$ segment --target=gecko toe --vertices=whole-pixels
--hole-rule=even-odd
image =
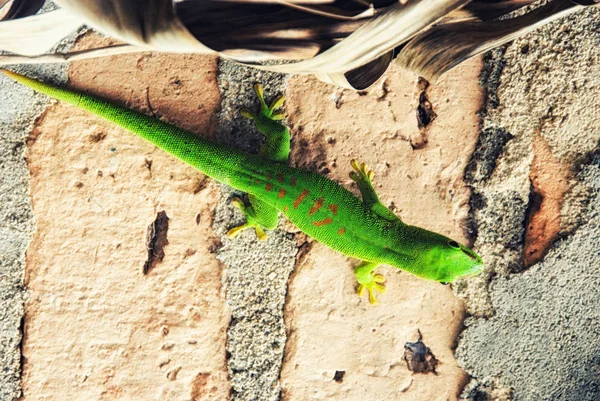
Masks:
[[[279,108],[283,105],[285,101],[285,97],[281,95],[280,95],[273,101],[269,107],[269,111],[272,112]]]
[[[257,117],[256,116],[250,112],[247,108],[243,108],[241,109],[240,110],[240,114],[244,117],[253,120]]]
[[[363,297],[365,293],[368,293],[368,297],[370,305],[377,305],[379,302],[377,298],[377,294],[386,294],[386,288],[383,282],[385,281],[382,275],[378,274],[373,276],[371,281],[363,284],[359,284],[356,290],[357,295],[361,298]]]

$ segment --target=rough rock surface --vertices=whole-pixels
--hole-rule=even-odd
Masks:
[[[33,232],[35,223],[31,208],[29,186],[29,173],[24,159],[26,138],[32,128],[35,117],[41,113],[47,101],[43,95],[35,94],[3,76],[0,79],[0,125],[2,129],[0,135],[0,208],[0,370],[0,400],[12,400],[21,394],[20,378],[21,372],[21,346],[24,305],[27,295],[23,282],[25,267],[25,253]],[[31,76],[42,77],[62,85],[67,79],[67,68],[63,65],[42,65],[38,66],[21,66],[14,69]],[[67,38],[56,47],[63,50],[69,47],[75,36]],[[49,11],[54,8],[53,4],[46,4],[40,12]]]
[[[378,269],[387,278],[387,293],[380,296],[380,304],[374,307],[356,296],[353,268],[358,263],[316,243],[298,265],[291,279],[286,314],[289,336],[282,376],[283,400],[414,400],[457,399],[466,378],[453,357],[454,338],[463,320],[463,307],[447,286],[423,280],[387,267]],[[479,126],[477,113],[482,95],[477,79],[481,67],[480,60],[472,60],[446,75],[440,83],[424,90],[436,116],[427,127],[419,128],[417,114],[425,85],[414,75],[394,66],[378,86],[366,92],[341,91],[308,77],[294,77],[288,87],[288,114],[293,133],[292,163],[322,173],[356,191],[355,185],[348,175],[352,157],[368,164],[375,173],[374,184],[383,203],[390,206],[406,222],[444,233],[464,242],[469,192],[463,180],[463,173],[477,140]],[[425,342],[440,361],[437,374],[411,374],[402,358],[405,343],[418,339],[417,329],[421,330]]]
[[[211,226],[212,207],[218,196],[218,188],[205,182],[203,175],[112,124],[66,104],[60,103],[47,109],[29,138],[29,162],[33,210],[38,226],[28,252],[26,283],[30,296],[26,306],[23,381],[24,399],[37,400],[72,399],[112,399],[227,400],[229,393],[225,355],[225,335],[229,317],[222,292],[222,269],[211,251],[213,236]],[[183,127],[199,132],[212,131],[215,126],[214,114],[219,104],[215,58],[138,54],[74,63],[70,70],[70,85],[155,114]],[[147,256],[146,229],[163,209],[170,219],[164,260],[144,276],[142,269]],[[100,45],[103,41],[92,35],[84,37],[77,46]]]
[[[258,240],[254,230],[246,230],[233,240],[225,235],[227,230],[243,223],[246,219],[241,212],[230,204],[231,196],[241,194],[221,184],[221,197],[215,212],[214,229],[221,238],[223,246],[218,253],[219,259],[227,265],[226,294],[227,302],[232,314],[232,319],[227,335],[228,366],[232,390],[232,400],[247,401],[276,401],[280,399],[281,389],[279,378],[287,336],[285,328],[283,307],[285,303],[289,276],[294,268],[297,249],[294,236],[280,229],[269,232],[266,242]],[[225,61],[220,61],[218,79],[222,102],[218,119],[217,140],[253,153],[257,153],[262,141],[262,136],[251,121],[241,116],[238,112],[242,106],[257,111],[258,101],[252,87],[254,83],[263,83],[267,102],[284,92],[287,79],[284,75],[264,72]]]
[[[591,8],[542,28],[489,55],[482,81],[488,92],[482,134],[467,179],[474,190],[471,228],[477,236],[476,247],[487,263],[487,273],[457,286],[457,292],[466,299],[468,311],[475,316],[487,316],[489,320],[470,320],[457,353],[461,363],[478,381],[471,384],[463,396],[469,399],[485,397],[485,388],[507,389],[516,400],[597,400],[599,396],[598,355],[598,318],[599,302],[597,264],[600,240],[597,216],[597,167],[590,163],[590,154],[598,149],[600,137],[600,117],[597,112],[600,89],[600,32],[597,28],[600,10]],[[536,243],[536,259],[546,256],[543,261],[526,271],[530,254],[525,247]],[[557,245],[554,238],[563,238]]]
[[[477,316],[490,316],[494,312],[487,294],[487,284],[494,274],[506,275],[524,270],[525,230],[537,211],[534,207],[536,195],[542,192],[555,193],[569,191],[558,207],[542,208],[538,211],[543,215],[535,218],[550,222],[558,218],[561,222],[541,229],[548,238],[572,231],[580,223],[587,199],[586,191],[570,175],[573,164],[597,146],[600,135],[600,118],[597,112],[597,99],[600,88],[600,54],[595,50],[600,37],[597,27],[598,9],[591,8],[562,20],[557,21],[516,41],[508,47],[496,50],[488,55],[481,81],[489,93],[483,113],[482,134],[466,174],[467,181],[475,192],[471,200],[472,216],[470,228],[477,239],[475,246],[486,262],[486,273],[458,286],[458,293],[466,298],[468,312]],[[542,183],[536,179],[541,173],[550,171],[554,168],[554,180],[546,180],[546,188],[534,188]],[[553,241],[543,241],[547,246]],[[537,166],[545,166],[541,172]]]
[[[595,193],[586,212],[586,222],[571,236],[554,245],[544,260],[524,273],[496,279],[491,284],[491,300],[495,310],[494,316],[488,320],[467,320],[468,329],[464,332],[457,355],[463,366],[470,374],[478,378],[497,377],[502,385],[512,388],[512,400],[560,400],[597,401],[600,395],[600,376],[597,371],[600,364],[600,307],[600,277],[597,263],[600,256],[600,156],[596,156],[592,163],[583,167],[579,177]],[[474,400],[477,392],[474,388],[472,392]]]
[[[0,400],[12,400],[20,395],[21,350],[20,352],[22,319],[24,312],[23,304],[26,294],[23,285],[23,279],[25,260],[25,253],[34,228],[34,222],[29,199],[29,172],[26,166],[24,156],[26,138],[32,127],[33,120],[43,109],[47,98],[37,94],[32,96],[32,92],[3,76],[0,79],[0,124],[2,128],[0,139],[0,211],[0,296],[0,384]],[[33,76],[42,76],[63,84],[67,80],[66,68],[57,66],[48,66],[18,70]]]

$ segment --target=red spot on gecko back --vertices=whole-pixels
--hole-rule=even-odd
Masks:
[[[267,183],[266,186],[266,188],[265,188],[267,192],[270,192],[272,189],[273,188],[273,184],[269,183]]]
[[[296,186],[297,182],[297,181],[296,177],[291,177],[290,183],[291,181],[291,186]]]
[[[279,173],[277,176],[277,181],[280,183],[282,183],[284,179],[284,177],[283,173]]]
[[[332,218],[330,217],[328,217],[324,219],[319,221],[313,221],[312,224],[318,227],[332,223]]]
[[[304,189],[295,201],[293,205],[296,210],[307,195],[308,195],[309,191],[308,189]]]
[[[314,203],[313,207],[310,209],[309,214],[309,215],[313,215],[316,212],[322,207],[324,200],[324,198],[323,197],[319,197]]]
[[[278,198],[280,199],[284,197],[286,194],[286,190],[282,188],[279,192],[278,194]]]
[[[266,178],[268,179],[266,180],[270,180],[272,176],[273,172],[272,171],[268,171],[267,174]]]
[[[344,234],[346,230],[344,227],[340,228],[338,231],[338,235],[340,235],[340,236]]]
[[[284,207],[284,212],[286,212],[286,214],[289,210],[289,208],[286,204]]]
[[[334,215],[337,215],[338,211],[338,205],[336,204],[330,204],[328,207],[329,211],[330,209],[331,211]]]

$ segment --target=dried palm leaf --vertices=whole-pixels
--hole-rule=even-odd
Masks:
[[[88,59],[111,56],[122,54],[133,53],[143,51],[143,49],[127,44],[121,44],[103,47],[65,53],[59,52],[29,56],[14,54],[10,54],[0,55],[0,65],[19,64],[38,64],[61,63]]]
[[[16,53],[21,55],[32,56],[39,55],[47,51],[68,34],[75,30],[82,25],[81,19],[71,14],[65,10],[58,10],[51,12],[37,15],[25,18],[0,22],[0,50]]]
[[[341,73],[358,68],[382,56],[408,40],[452,11],[466,4],[470,0],[414,0],[405,4],[398,3],[393,5],[376,17],[368,21],[345,39],[330,49],[308,60],[280,65],[269,66],[269,70],[292,73],[319,73],[324,74]]]
[[[176,52],[212,53],[212,51],[194,38],[175,16],[172,0],[149,0],[141,1],[119,0],[56,0],[57,4],[82,18],[85,23],[99,31],[128,43],[149,49]]]
[[[514,18],[489,21],[465,21],[438,25],[420,34],[402,48],[397,58],[400,64],[431,81],[437,80],[439,76],[460,63],[469,58],[503,44],[527,33],[547,23],[584,8],[568,0],[555,0],[528,13]]]
[[[375,0],[371,3],[364,0],[187,0],[183,1],[161,0],[55,0],[65,9],[19,20],[0,22],[0,49],[17,53],[0,56],[0,64],[19,62],[60,62],[144,50],[173,52],[212,53],[263,69],[288,73],[312,73],[325,81],[356,89],[365,89],[383,75],[397,50],[400,63],[412,70],[433,79],[465,59],[512,39],[552,20],[580,8],[567,0],[556,0],[523,16],[510,19],[498,18],[534,0],[409,0],[403,3],[396,0]],[[61,54],[42,54],[60,38],[83,22],[128,44]],[[288,60],[280,64],[261,65],[262,60]],[[595,0],[572,0],[584,4],[595,4]],[[8,6],[8,0],[0,0],[0,5]]]
[[[386,71],[393,58],[394,52],[390,51],[382,56],[362,66],[344,73],[322,74],[315,74],[321,81],[345,88],[356,90],[363,90],[368,88],[380,78]]]
[[[9,20],[14,19],[21,18],[33,15],[39,11],[44,4],[45,0],[0,0],[0,20]]]
[[[482,20],[491,20],[507,14],[513,11],[531,4],[535,2],[535,0],[476,0],[471,2],[458,11],[471,18]]]
[[[268,60],[290,60],[310,58],[334,45],[349,35],[364,23],[362,19],[331,18],[309,12],[292,7],[277,5],[251,4],[251,5],[228,2],[197,0],[175,3],[175,10],[183,24],[197,40],[224,56],[238,61],[253,62]],[[362,15],[368,8],[344,1],[346,8],[336,2],[337,16]],[[220,24],[214,24],[213,20],[218,20]]]

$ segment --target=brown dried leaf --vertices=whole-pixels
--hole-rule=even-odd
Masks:
[[[372,4],[359,0],[191,0],[173,2],[169,0],[55,0],[66,9],[14,21],[0,22],[0,49],[20,54],[0,56],[0,64],[16,63],[60,62],[144,50],[201,53],[218,53],[224,57],[262,69],[287,73],[315,74],[324,81],[348,88],[364,89],[372,84],[385,72],[396,50],[401,65],[433,80],[465,59],[499,45],[580,8],[568,0],[555,0],[523,16],[510,19],[496,19],[529,3],[533,0],[412,0],[404,3],[393,0],[380,0]],[[128,44],[61,54],[41,54],[64,35],[83,22]],[[287,60],[287,63],[264,65],[258,63],[267,60]],[[572,0],[592,4],[596,0]],[[8,0],[0,0],[0,5],[8,6]]]
[[[289,73],[319,73],[323,74],[342,73],[356,69],[382,56],[408,40],[452,11],[466,4],[470,0],[414,0],[405,4],[397,3],[389,7],[378,16],[368,21],[338,44],[309,60],[260,68]]]
[[[82,25],[82,20],[64,10],[58,10],[15,20],[4,21],[0,23],[0,50],[31,56],[43,54],[51,48],[64,37]]]
[[[57,4],[77,15],[87,24],[99,31],[128,43],[151,50],[178,52],[211,53],[213,52],[194,38],[175,15],[172,0],[149,0],[141,1],[119,0],[56,0]]]
[[[513,18],[489,21],[469,20],[438,25],[420,34],[403,47],[397,58],[399,63],[408,69],[434,82],[445,72],[469,58],[501,45],[556,19],[563,17],[582,8],[569,0],[555,0],[524,15]]]
[[[44,0],[0,0],[0,20],[8,20],[21,18],[33,15],[37,13],[41,8],[44,4]]]

